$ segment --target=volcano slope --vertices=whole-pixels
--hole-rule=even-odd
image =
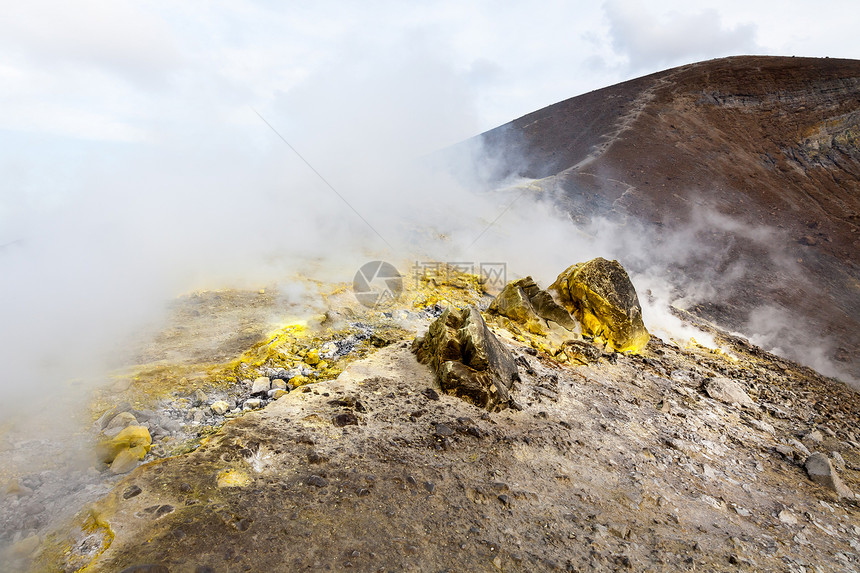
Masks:
[[[12,557],[34,556],[33,571],[207,572],[332,570],[381,571],[838,571],[860,571],[860,513],[855,495],[814,483],[803,467],[811,449],[832,460],[848,489],[860,492],[860,400],[853,389],[701,323],[725,349],[721,352],[651,338],[639,354],[621,354],[595,345],[582,361],[560,362],[561,353],[548,355],[543,334],[512,330],[487,322],[519,373],[510,391],[511,407],[493,413],[442,391],[432,370],[413,355],[413,336],[401,329],[336,377],[297,387],[260,410],[244,411],[213,432],[193,423],[189,406],[187,428],[199,427],[205,436],[193,452],[159,459],[153,448],[143,464],[116,482],[110,494],[86,507],[72,522],[47,535],[24,537],[10,549]],[[367,310],[342,295],[328,297],[329,316],[349,316],[376,330],[398,317],[419,322],[416,332],[424,334],[434,318],[422,315],[426,301],[442,300],[429,282],[420,296],[405,296],[394,308]],[[456,279],[442,297],[455,306],[487,308],[491,301],[477,281]],[[729,377],[746,395],[743,405],[713,398],[712,381]],[[194,397],[194,390],[177,381],[175,396]]]
[[[479,141],[492,158],[496,178],[515,175],[536,179],[580,226],[599,216],[615,220],[630,239],[616,255],[628,269],[640,272],[658,267],[682,292],[701,291],[686,309],[732,330],[759,335],[757,339],[770,348],[780,347],[790,356],[847,379],[860,379],[860,126],[860,61],[777,57],[731,57],[679,67],[575,97],[530,114],[482,135]],[[816,345],[823,349],[818,357],[809,349]]]

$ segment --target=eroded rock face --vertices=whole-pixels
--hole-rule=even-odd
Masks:
[[[489,411],[496,411],[506,408],[510,400],[510,389],[514,381],[518,379],[517,367],[510,353],[487,327],[479,311],[472,306],[462,310],[449,308],[435,321],[431,324],[426,335],[415,339],[413,349],[420,362],[431,366],[444,392],[457,396]]]
[[[641,350],[648,343],[650,336],[643,323],[641,309],[636,292],[624,268],[616,261],[597,258],[587,262],[574,265],[562,272],[548,290],[555,298],[581,325],[583,334],[601,338],[613,349],[620,352]]]
[[[548,292],[541,289],[537,286],[531,276],[508,283],[491,304],[488,311],[508,318],[525,325],[527,330],[535,334],[546,335],[553,325],[557,325],[568,331],[575,332],[579,331],[577,323],[564,308],[556,303]]]

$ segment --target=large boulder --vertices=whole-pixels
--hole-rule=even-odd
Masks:
[[[723,377],[713,377],[705,380],[704,385],[704,391],[712,398],[730,404],[737,404],[743,406],[754,407],[755,403],[745,391],[741,385],[733,380]]]
[[[833,490],[840,497],[854,499],[854,494],[844,483],[836,472],[827,456],[819,452],[813,452],[807,459],[804,465],[808,475],[813,482]]]
[[[507,407],[510,400],[510,389],[518,377],[517,367],[511,354],[488,328],[479,311],[472,306],[461,310],[448,307],[438,319],[431,324],[426,335],[415,339],[413,349],[420,362],[430,366],[436,374],[443,392],[454,395],[489,411],[497,411]]]
[[[620,352],[642,350],[651,338],[643,323],[641,309],[636,292],[624,268],[616,261],[598,258],[574,265],[562,272],[548,290],[556,301],[579,321],[583,334],[601,338],[611,348]]]
[[[565,309],[556,303],[548,292],[539,288],[532,278],[529,276],[522,279],[508,283],[489,306],[488,312],[506,317],[525,326],[528,331],[535,334],[545,335],[556,325],[567,331],[578,333],[579,328],[576,322]]]
[[[100,461],[106,464],[110,464],[125,451],[123,458],[133,457],[138,460],[142,459],[149,450],[152,442],[148,428],[144,426],[131,425],[126,427],[114,436],[108,436],[103,434],[96,448],[96,454]]]

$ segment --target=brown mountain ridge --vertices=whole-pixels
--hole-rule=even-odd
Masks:
[[[708,61],[674,68],[575,97],[527,115],[479,136],[484,147],[496,160],[496,177],[515,175],[548,181],[557,202],[579,223],[596,216],[608,216],[643,231],[652,257],[621,261],[636,271],[654,263],[655,252],[666,275],[682,290],[691,284],[709,284],[714,291],[687,309],[747,336],[767,329],[771,348],[777,346],[801,361],[811,341],[821,342],[839,372],[848,379],[860,377],[857,348],[860,338],[860,146],[860,60],[743,56]]]

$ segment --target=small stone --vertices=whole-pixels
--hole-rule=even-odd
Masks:
[[[19,481],[15,479],[11,479],[6,489],[6,494],[10,495],[21,496],[26,496],[32,494],[34,490],[24,485],[19,483]]]
[[[288,386],[294,389],[295,388],[303,386],[310,383],[310,379],[303,375],[300,374],[293,377],[289,380]]]
[[[775,448],[778,453],[779,453],[789,460],[793,459],[795,451],[792,447],[782,444],[778,444]]]
[[[803,441],[807,441],[816,444],[822,444],[824,437],[821,431],[815,430],[810,432],[803,437]]]
[[[230,406],[227,402],[223,400],[219,400],[210,405],[210,408],[214,414],[219,415],[223,415],[230,410]]]
[[[786,509],[784,509],[779,512],[778,517],[781,522],[788,525],[794,525],[798,523],[797,519],[791,512]]]
[[[320,476],[316,475],[311,475],[306,482],[307,484],[315,487],[320,488],[324,487],[328,485],[328,480]]]
[[[180,492],[185,493],[191,493],[193,490],[192,486],[186,482],[184,482],[180,484],[179,488]]]
[[[454,431],[451,427],[446,424],[442,423],[435,423],[435,435],[442,437],[449,437],[454,435]]]
[[[510,503],[509,496],[505,494],[501,494],[497,496],[498,500],[503,504],[507,506]]]
[[[142,489],[136,485],[130,485],[123,493],[123,499],[129,499],[134,497],[142,493]]]
[[[834,465],[838,471],[844,472],[846,469],[846,463],[844,459],[838,451],[831,452],[831,457]]]
[[[159,519],[173,512],[175,509],[172,505],[166,504],[159,505],[154,511],[153,514],[154,519]]]
[[[277,400],[282,397],[288,394],[288,392],[284,389],[278,388],[276,389],[271,391],[270,397],[274,400]]]
[[[271,381],[271,388],[274,389],[286,389],[287,385],[285,381],[281,379],[276,379]]]
[[[748,517],[752,514],[751,513],[750,511],[744,508],[740,507],[735,507],[735,510],[737,514],[743,517]]]
[[[809,545],[810,543],[804,532],[805,530],[797,534],[793,537],[793,541],[798,544],[803,545]]]
[[[139,465],[139,461],[143,459],[146,454],[146,449],[142,446],[138,446],[121,451],[110,464],[110,473],[117,475],[129,472]]]
[[[43,504],[38,502],[34,502],[28,504],[23,507],[23,510],[26,515],[36,515],[41,513],[45,511],[47,507]]]
[[[427,388],[420,393],[428,399],[432,401],[438,401],[440,398],[439,394],[432,388]]]
[[[808,457],[805,463],[805,468],[811,480],[836,492],[839,496],[854,499],[854,494],[842,481],[825,455],[819,452],[815,452]]]
[[[317,354],[322,358],[329,360],[333,358],[337,355],[338,351],[338,347],[336,343],[332,342],[327,342],[321,346]]]
[[[310,350],[305,357],[305,362],[310,366],[316,366],[320,362],[320,358],[317,350]]]
[[[199,406],[204,405],[208,400],[208,396],[201,390],[199,389],[195,391],[194,400],[195,406]]]
[[[264,394],[270,389],[270,379],[267,377],[257,377],[253,382],[251,389],[251,395]]]
[[[359,421],[355,414],[351,412],[346,412],[335,415],[332,419],[332,423],[337,427],[344,427],[350,425],[358,425]]]
[[[148,451],[151,444],[151,436],[147,427],[131,425],[124,428],[115,436],[102,440],[96,447],[98,458],[104,463],[112,463],[117,456],[123,451],[140,447],[143,451],[138,459],[142,459],[143,455]],[[140,454],[136,449],[135,454]]]
[[[129,412],[121,412],[111,419],[104,430],[105,435],[115,435],[125,428],[132,425],[138,425],[138,422],[135,416]]]
[[[730,404],[737,404],[743,406],[755,406],[754,402],[738,383],[728,378],[723,377],[707,378],[704,385],[705,392],[712,398]]]
[[[259,398],[250,398],[244,402],[242,409],[245,410],[256,409],[260,408],[262,404],[262,400]]]
[[[788,441],[789,445],[793,447],[800,452],[800,453],[804,458],[808,458],[811,454],[810,450],[800,441],[792,438]]]
[[[432,494],[435,490],[435,485],[434,483],[429,481],[425,481],[423,485],[428,492]]]
[[[749,420],[749,421],[752,426],[760,430],[773,435],[776,431],[773,425],[763,420],[758,420],[753,418]]]

